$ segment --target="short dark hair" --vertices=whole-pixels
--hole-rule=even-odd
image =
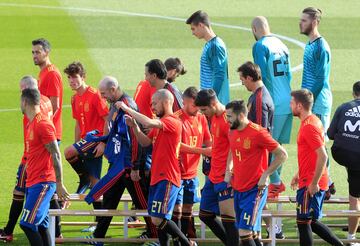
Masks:
[[[299,103],[307,110],[311,110],[314,100],[313,95],[311,91],[307,89],[303,89],[299,90],[296,90],[291,92],[291,95],[297,103]]]
[[[210,25],[210,21],[209,17],[207,13],[201,10],[199,10],[194,13],[186,20],[186,24],[190,24],[197,25],[200,23],[202,23],[206,26],[209,27]]]
[[[36,105],[40,105],[40,97],[41,99],[40,93],[38,89],[32,89],[28,88],[23,90],[22,89],[21,99],[25,101],[29,104],[34,106]]]
[[[176,72],[180,75],[184,75],[187,71],[185,69],[184,65],[180,59],[176,57],[174,58],[170,57],[172,58],[168,58],[164,63],[165,67],[166,67],[167,71],[174,69],[176,69]]]
[[[360,81],[358,81],[354,83],[353,86],[353,94],[356,96],[360,96]]]
[[[211,105],[211,101],[216,100],[217,100],[217,97],[215,91],[212,89],[202,89],[204,90],[200,90],[197,95],[195,101],[195,105],[198,106],[209,106]]]
[[[226,109],[232,109],[233,112],[237,115],[239,115],[240,113],[244,113],[242,114],[247,115],[248,111],[246,103],[245,104],[244,100],[233,100],[226,105]]]
[[[322,12],[320,9],[313,7],[309,7],[305,8],[302,12],[302,13],[307,14],[314,20],[315,19],[318,21],[316,22],[320,22],[321,18]]]
[[[240,73],[241,72],[243,77],[251,76],[250,77],[254,80],[252,81],[257,81],[262,79],[261,74],[261,72],[260,68],[257,64],[250,62],[252,61],[247,61],[238,68],[237,71],[238,72]]]
[[[196,100],[197,95],[198,93],[198,89],[196,87],[190,86],[192,87],[189,87],[184,91],[182,95],[183,95],[184,98],[190,98]]]
[[[70,64],[64,69],[64,73],[65,73],[70,76],[80,75],[81,77],[85,77],[86,75],[86,71],[84,67],[81,62],[75,61]]]
[[[38,38],[40,39],[33,40],[32,43],[33,46],[37,45],[41,45],[43,49],[43,50],[48,51],[52,50],[51,49],[51,46],[48,40],[47,40],[43,38]]]
[[[156,76],[160,79],[166,79],[167,77],[167,71],[165,66],[163,62],[159,59],[153,59],[151,60],[144,65],[148,68],[148,72],[151,74],[156,74]]]

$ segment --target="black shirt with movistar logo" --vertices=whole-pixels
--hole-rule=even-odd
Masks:
[[[360,99],[355,99],[355,100],[345,103],[338,107],[334,115],[331,123],[329,128],[327,132],[329,138],[334,140],[333,146],[359,153],[360,153]]]

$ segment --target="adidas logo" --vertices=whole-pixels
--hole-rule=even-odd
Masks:
[[[345,116],[348,116],[360,118],[360,106],[356,106],[358,107],[353,107],[353,108],[348,110],[345,114]]]

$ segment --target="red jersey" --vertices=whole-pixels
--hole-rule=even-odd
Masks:
[[[210,141],[211,137],[208,127],[207,118],[203,115],[197,112],[196,116],[191,116],[186,113],[182,108],[174,114],[181,120],[182,124],[182,129],[181,142],[192,147],[202,147],[203,142]],[[189,154],[180,152],[180,157],[181,179],[191,179],[197,176],[197,170],[199,163],[200,158],[200,154]]]
[[[301,123],[299,130],[297,139],[298,153],[299,179],[299,189],[309,185],[312,181],[313,177],[315,173],[317,158],[316,150],[322,146],[325,146],[324,133],[323,127],[321,122],[316,115],[312,114],[304,120]],[[325,167],[319,182],[319,186],[321,190],[328,190],[328,175]]]
[[[142,82],[141,80],[137,86],[134,96],[134,99],[138,107],[140,113],[144,114],[145,115],[150,118],[154,118],[153,113],[151,109],[151,105],[152,95],[156,92],[156,88],[151,86],[150,82],[143,80]]]
[[[52,105],[49,99],[45,96],[41,95],[40,104],[40,110],[43,115],[47,115],[50,120],[52,120]],[[23,120],[23,124],[24,142],[24,152],[22,158],[21,164],[26,164],[26,158],[27,160],[26,153],[26,141],[27,129],[29,122],[28,118],[24,114]]]
[[[43,182],[56,182],[56,178],[55,173],[51,159],[51,155],[44,146],[49,143],[57,140],[55,133],[55,128],[53,124],[47,116],[38,113],[31,122],[29,122],[28,130],[26,139],[27,157],[27,171],[26,187],[29,187],[35,184]]]
[[[72,96],[71,104],[72,108],[72,115],[74,119],[78,122],[80,129],[80,137],[84,138],[87,132],[97,129],[99,131],[99,135],[103,135],[103,131],[105,122],[104,118],[108,115],[109,111],[105,100],[101,98],[100,94],[97,90],[90,86],[88,86],[85,91],[81,96],[77,93]]]
[[[149,132],[148,137],[152,139],[153,143],[152,159],[151,172],[151,180],[150,185],[154,185],[163,180],[167,180],[171,182],[175,185],[179,187],[181,182],[181,174],[178,156],[179,156],[179,151],[181,140],[182,123],[176,116],[172,115],[159,119],[162,123],[162,129],[154,128]]]
[[[242,130],[231,130],[229,133],[230,148],[232,153],[233,161],[233,172],[232,187],[236,190],[242,192],[248,191],[255,187],[266,169],[268,168],[268,159],[269,153],[276,149],[280,145],[271,136],[269,132],[264,128],[252,122],[251,122]]]
[[[229,144],[228,135],[230,127],[226,120],[226,112],[224,111],[220,116],[214,115],[211,119],[211,127],[210,129],[212,137],[213,143],[212,141],[211,163],[211,167],[210,172],[208,176],[211,182],[215,184],[223,182],[225,174],[228,154],[229,148]]]
[[[58,110],[54,114],[53,119],[54,125],[56,129],[56,136],[58,140],[61,140],[62,132],[62,122],[61,117],[62,113],[63,91],[63,87],[61,74],[57,68],[52,64],[51,64],[41,70],[39,76],[38,85],[40,94],[45,96],[49,98],[52,97],[59,97],[59,103],[60,105]]]

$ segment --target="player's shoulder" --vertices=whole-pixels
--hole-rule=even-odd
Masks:
[[[264,130],[266,130],[266,129],[255,123],[251,121],[250,121],[248,125],[249,126],[249,130],[250,129],[253,131],[260,132]]]
[[[90,94],[99,94],[98,90],[95,88],[91,86],[88,86],[87,92]]]
[[[175,111],[173,115],[178,118],[180,119],[180,117],[181,119],[184,113],[182,109],[177,110],[176,113]]]
[[[322,131],[322,127],[323,128],[321,120],[315,115],[314,114],[308,117],[303,121],[302,126],[303,131],[314,130],[318,131]]]
[[[53,74],[51,73],[58,74],[60,75],[60,73],[59,69],[53,64],[51,64],[47,66],[46,69],[47,74]]]

